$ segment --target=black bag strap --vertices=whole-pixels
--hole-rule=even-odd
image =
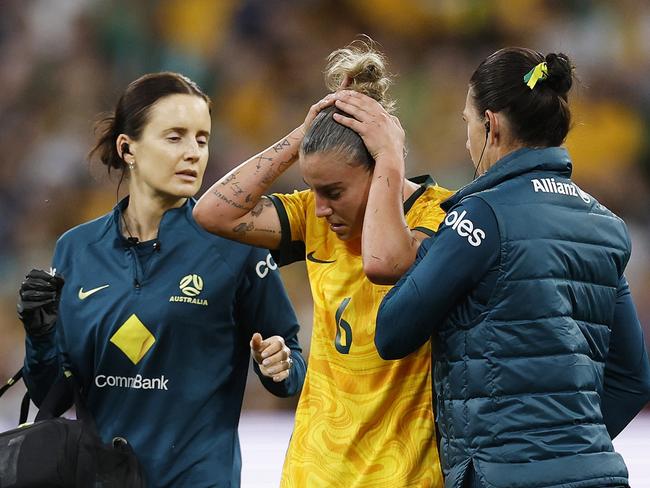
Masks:
[[[35,419],[37,421],[59,417],[72,402],[75,406],[77,419],[81,420],[87,425],[96,430],[94,420],[87,408],[81,394],[79,385],[75,377],[69,370],[65,370],[63,376],[58,379],[52,386],[41,404],[39,411]]]
[[[18,372],[11,377],[1,388],[0,386],[0,397],[12,386],[23,377],[23,368],[21,368]]]
[[[30,397],[29,392],[26,392],[23,397],[21,404],[19,420],[19,425],[26,423],[28,416],[29,409],[30,405]]]
[[[20,425],[26,422],[28,414],[30,398],[28,393],[25,393],[21,405],[19,420],[19,425]],[[23,378],[23,367],[18,372],[13,375],[0,389],[0,397],[4,395],[7,390],[21,379]]]
[[[52,386],[41,404],[38,414],[36,416],[35,421],[60,417],[72,402],[75,406],[77,419],[81,420],[87,425],[96,431],[94,420],[87,408],[80,392],[80,388],[76,379],[69,370],[65,370],[63,376],[58,379]],[[30,402],[29,392],[26,392],[21,403],[19,425],[21,425],[27,421]],[[18,372],[11,377],[0,389],[0,397],[12,386],[21,379],[23,378],[23,367]]]

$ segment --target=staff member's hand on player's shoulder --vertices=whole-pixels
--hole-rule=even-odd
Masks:
[[[266,339],[262,338],[261,333],[254,333],[250,342],[251,353],[256,363],[258,364],[263,375],[271,378],[276,382],[280,382],[288,378],[293,362],[291,355],[291,351],[285,344],[284,339],[280,336],[273,336]]]

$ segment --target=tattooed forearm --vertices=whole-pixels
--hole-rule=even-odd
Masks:
[[[279,172],[274,171],[273,169],[269,169],[262,178],[260,182],[262,184],[258,185],[261,186],[265,188],[269,186],[279,175]]]
[[[290,145],[288,139],[284,139],[284,140],[274,146],[273,145],[273,149],[276,153],[282,150],[284,146],[285,147],[291,146]]]
[[[235,196],[244,193],[244,190],[240,187],[238,182],[233,182],[231,185],[231,187]]]
[[[273,161],[273,158],[269,157],[265,157],[262,153],[260,155],[256,157],[256,172],[258,172],[262,167],[262,165],[264,161],[269,162]]]
[[[234,233],[241,236],[245,235],[247,231],[253,230],[254,228],[253,222],[248,222],[250,223],[241,223],[236,226],[232,229]]]
[[[224,178],[224,179],[221,183],[222,186],[224,186],[228,184],[233,180],[236,178],[237,173],[232,173]]]
[[[234,201],[223,194],[219,191],[215,189],[212,193],[218,198],[229,205],[233,207],[248,211],[252,210],[251,209],[251,208],[240,204]]]
[[[265,207],[273,207],[273,204],[270,199],[266,198],[263,197],[255,206],[251,212],[252,217],[258,217],[263,211]]]
[[[282,172],[287,168],[294,162],[295,158],[289,158],[288,160],[282,161],[278,163],[278,167],[280,171],[281,172]]]
[[[251,231],[271,233],[272,234],[276,234],[277,232],[276,230],[267,228],[256,228],[253,221],[248,223],[244,222],[239,224],[232,229],[234,233],[241,237],[245,236],[246,233]]]

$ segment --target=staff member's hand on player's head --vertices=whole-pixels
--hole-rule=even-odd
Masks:
[[[273,336],[266,339],[262,338],[261,333],[254,333],[250,342],[251,352],[254,359],[259,366],[263,375],[271,378],[276,382],[281,382],[287,378],[293,363],[291,356],[291,351],[285,344],[284,339],[280,336]]]

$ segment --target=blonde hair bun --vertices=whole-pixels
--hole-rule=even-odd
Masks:
[[[384,55],[376,49],[374,41],[366,36],[365,40],[357,40],[345,47],[332,52],[328,57],[328,63],[325,70],[325,82],[329,91],[336,91],[342,89],[349,89],[363,93],[378,101],[390,114],[395,110],[395,101],[388,98],[387,91],[392,82],[390,74],[387,69],[387,63]]]

